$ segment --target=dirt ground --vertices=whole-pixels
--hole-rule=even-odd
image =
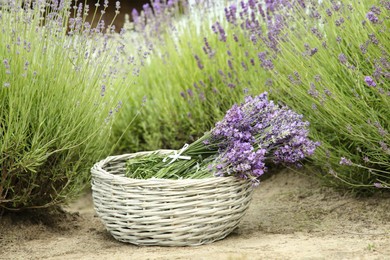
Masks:
[[[106,230],[94,212],[91,194],[87,194],[74,203],[64,208],[64,212],[53,214],[50,218],[35,214],[5,215],[0,219],[0,259],[203,259],[363,259],[390,259],[390,194],[380,195],[368,198],[359,198],[349,195],[342,195],[331,189],[322,187],[314,178],[287,171],[283,171],[263,181],[256,190],[249,209],[239,226],[233,233],[224,239],[213,243],[196,247],[141,247],[116,241]]]

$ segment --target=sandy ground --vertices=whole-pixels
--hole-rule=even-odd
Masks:
[[[256,190],[250,207],[238,228],[226,238],[208,245],[193,247],[141,247],[116,241],[106,230],[94,212],[92,199],[89,193],[74,203],[64,208],[64,212],[46,218],[41,215],[4,215],[0,221],[0,259],[214,259],[374,259],[390,259],[390,193],[369,198],[356,198],[350,195],[341,195],[333,190],[320,186],[315,179],[287,171],[283,171],[263,181]]]

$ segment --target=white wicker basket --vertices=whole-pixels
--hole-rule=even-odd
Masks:
[[[238,180],[234,177],[216,177],[204,179],[185,179],[179,180],[157,179],[132,179],[124,176],[125,168],[125,162],[131,157],[142,154],[147,155],[152,152],[142,152],[133,154],[126,154],[118,156],[111,156],[95,164],[91,170],[92,174],[92,191],[95,210],[105,225],[107,230],[119,241],[140,245],[179,246],[193,246],[210,243],[224,238],[236,228],[247,209],[252,198],[253,188],[249,181]],[[165,153],[172,152],[168,150],[159,151]]]

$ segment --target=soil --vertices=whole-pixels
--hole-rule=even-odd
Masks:
[[[106,230],[94,211],[91,193],[87,193],[77,201],[53,213],[32,212],[5,214],[0,220],[0,259],[249,259],[390,259],[390,194],[386,193],[367,198],[359,198],[350,194],[341,194],[332,189],[321,186],[316,178],[284,170],[264,180],[256,190],[249,209],[237,229],[224,239],[211,244],[194,247],[141,247],[116,241]]]

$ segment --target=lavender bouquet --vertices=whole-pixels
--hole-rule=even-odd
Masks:
[[[308,156],[312,155],[319,143],[308,139],[308,129],[309,123],[302,120],[302,116],[284,106],[280,106],[268,100],[268,94],[265,92],[255,97],[247,96],[245,102],[239,105],[234,105],[226,114],[222,121],[216,123],[215,127],[193,143],[184,145],[182,149],[167,156],[157,152],[147,156],[135,157],[127,161],[127,169],[126,176],[133,178],[147,179],[152,178],[177,179],[184,178],[203,178],[215,176],[221,177],[226,176],[233,176],[243,179],[248,179],[255,185],[259,185],[259,177],[266,172],[268,164],[284,164],[300,166],[300,161]]]

